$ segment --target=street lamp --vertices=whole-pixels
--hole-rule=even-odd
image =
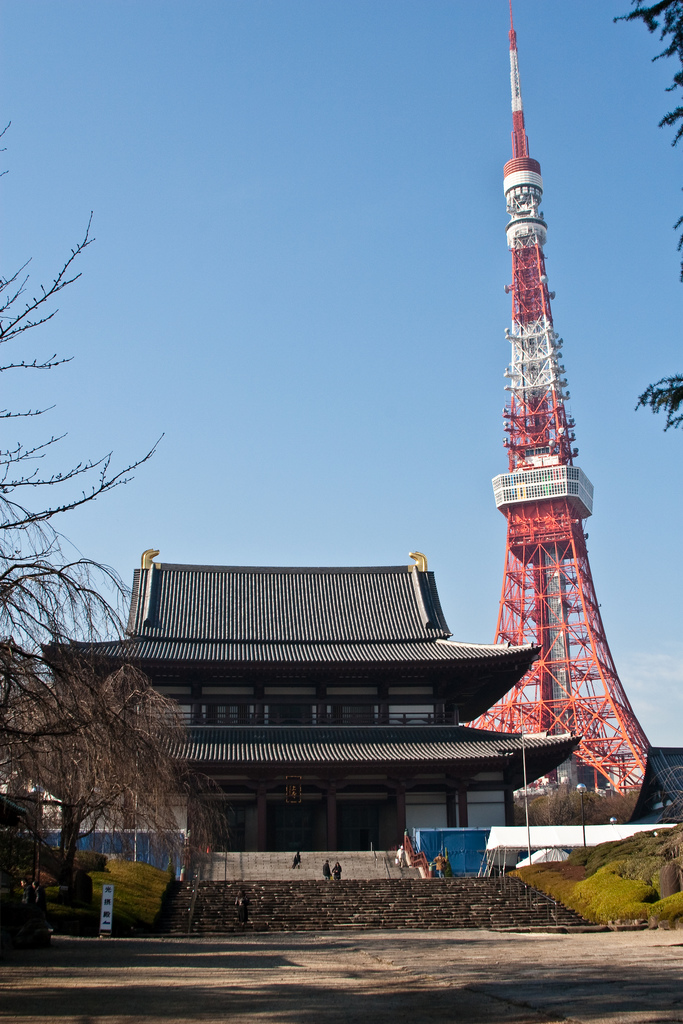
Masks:
[[[610,817],[609,822],[612,825],[616,825],[618,821],[617,817],[614,816]]]
[[[583,842],[584,849],[586,846],[585,816],[584,805],[584,796],[586,792],[586,786],[582,783],[580,783],[575,787],[580,796],[581,800],[581,816],[582,820]]]
[[[524,725],[522,721],[521,728],[522,749],[523,771],[524,794],[525,816],[527,839],[528,865],[531,866],[531,852],[530,829],[529,814],[528,795],[525,738]]]

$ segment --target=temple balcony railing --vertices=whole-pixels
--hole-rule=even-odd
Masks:
[[[262,714],[255,712],[233,715],[211,711],[203,712],[184,711],[180,713],[184,725],[219,726],[264,725],[281,726],[289,725],[303,726],[379,726],[453,725],[458,723],[453,713],[426,712],[402,713],[339,714],[329,713],[305,716]]]

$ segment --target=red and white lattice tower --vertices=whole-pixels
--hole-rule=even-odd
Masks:
[[[582,737],[577,762],[591,768],[596,782],[599,774],[620,790],[640,784],[644,772],[648,742],[622,687],[606,640],[587,555],[584,521],[592,513],[593,485],[575,463],[574,424],[564,405],[569,396],[560,354],[563,342],[554,330],[543,249],[547,226],[539,209],[543,190],[540,164],[529,156],[520,86],[516,38],[510,10],[510,56],[513,118],[512,157],[504,167],[504,189],[510,221],[506,228],[512,263],[512,327],[506,332],[513,353],[506,374],[510,401],[504,413],[509,471],[493,479],[495,502],[507,520],[507,548],[496,640],[516,645],[531,642],[540,646],[540,657],[526,676],[506,696],[475,723],[480,727],[502,731],[569,732]]]

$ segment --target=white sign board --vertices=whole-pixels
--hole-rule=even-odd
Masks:
[[[100,933],[111,934],[112,930],[114,895],[114,884],[104,884],[102,891],[101,911],[100,920]]]

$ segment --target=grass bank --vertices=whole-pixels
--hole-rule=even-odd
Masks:
[[[168,872],[164,872],[144,863],[109,860],[104,871],[90,871],[93,887],[92,904],[79,904],[69,907],[58,903],[58,886],[46,887],[47,907],[47,918],[57,932],[97,933],[99,926],[102,886],[106,884],[114,884],[114,905],[113,934],[123,935],[140,930],[153,930],[156,919],[161,909],[163,895],[172,877]]]

